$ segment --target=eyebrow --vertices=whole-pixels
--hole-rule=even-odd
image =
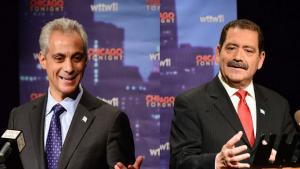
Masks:
[[[226,46],[232,45],[235,46],[240,46],[236,43],[234,43],[230,42],[225,45]]]
[[[252,46],[246,45],[242,47],[245,48],[250,48],[255,50],[256,48]]]
[[[224,46],[231,46],[229,45],[237,46],[241,46],[236,43],[229,42],[229,43]],[[253,46],[247,45],[243,45],[242,48],[246,48],[257,49]]]
[[[72,54],[71,57],[73,56],[80,55],[84,55],[84,53],[82,52],[76,52]],[[63,53],[56,53],[51,56],[61,56],[65,57],[66,55]]]
[[[84,55],[84,53],[82,52],[76,52],[72,54],[71,57],[73,56],[80,55]]]

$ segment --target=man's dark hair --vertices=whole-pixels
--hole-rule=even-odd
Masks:
[[[264,38],[260,27],[255,23],[249,20],[245,19],[237,19],[239,20],[234,20],[228,23],[223,27],[220,38],[219,43],[220,47],[222,48],[224,42],[226,38],[229,28],[235,28],[237,27],[241,29],[246,29],[250,30],[255,31],[258,33],[258,44],[259,52],[262,52],[264,49],[264,43],[263,45]]]

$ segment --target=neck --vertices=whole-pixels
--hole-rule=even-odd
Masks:
[[[56,95],[55,93],[51,92],[51,87],[50,89],[50,93],[53,98],[57,101],[59,102],[63,100],[68,97],[74,100],[75,100],[80,92],[80,90],[79,85],[72,93],[64,95],[63,94],[61,95]]]
[[[227,78],[222,75],[222,73],[219,74],[222,76],[220,76],[223,81],[224,82],[230,87],[238,89],[244,89],[252,82],[250,81],[251,82],[246,82],[242,81],[238,82],[231,81]]]

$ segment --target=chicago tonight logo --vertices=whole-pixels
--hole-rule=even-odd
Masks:
[[[29,10],[32,12],[62,12],[64,8],[64,0],[29,0]]]
[[[104,61],[118,61],[123,60],[123,56],[124,52],[122,48],[89,48],[88,51],[88,59],[98,58],[99,60]]]
[[[196,65],[199,66],[203,67],[204,66],[214,66],[216,62],[215,61],[215,57],[212,55],[198,55],[195,57],[196,63]]]
[[[174,105],[175,97],[173,96],[168,96],[152,95],[146,95],[145,99],[146,101],[146,106],[149,107],[153,108],[156,107],[166,108],[167,107],[173,107]]]
[[[163,23],[175,23],[175,13],[173,12],[160,12],[160,22]]]
[[[146,7],[148,11],[159,11],[160,9],[160,0],[146,0]]]

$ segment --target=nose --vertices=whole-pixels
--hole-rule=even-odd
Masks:
[[[73,64],[70,58],[67,58],[67,60],[66,58],[63,66],[63,70],[68,73],[70,74],[74,72],[74,69]]]
[[[235,61],[236,60],[242,60],[243,54],[244,54],[243,51],[244,53],[243,49],[239,48],[238,49],[235,53],[234,56]]]

